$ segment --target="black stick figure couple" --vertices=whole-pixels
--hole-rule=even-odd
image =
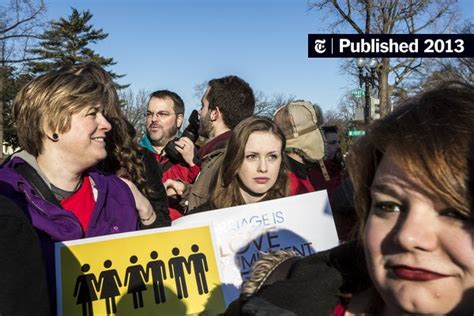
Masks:
[[[82,306],[83,316],[93,316],[93,311],[92,302],[98,299],[96,293],[100,293],[100,299],[105,299],[107,314],[116,313],[116,306],[115,297],[120,294],[119,287],[123,286],[122,285],[116,269],[110,269],[113,263],[109,260],[104,261],[104,266],[107,270],[101,271],[98,281],[93,273],[87,273],[90,269],[89,263],[82,265],[81,270],[84,273],[77,278],[73,296],[77,298],[76,304],[81,304]]]
[[[127,294],[132,294],[134,307],[136,309],[144,307],[142,291],[147,290],[146,285],[151,278],[153,286],[154,292],[155,303],[158,304],[166,302],[163,280],[167,278],[165,267],[165,263],[161,260],[158,260],[158,253],[153,250],[150,254],[151,261],[148,262],[145,269],[140,264],[136,264],[139,259],[135,256],[131,256],[130,261],[133,265],[126,268],[124,286],[128,286]]]
[[[90,269],[89,263],[84,264],[81,268],[82,274],[77,278],[73,296],[77,297],[76,304],[82,304],[83,316],[93,316],[93,307],[92,302],[98,300],[97,293],[100,293],[100,299],[105,299],[107,315],[116,314],[117,312],[115,297],[120,295],[119,287],[122,287],[122,283],[116,269],[111,269],[112,263],[110,259],[103,262],[105,270],[100,273],[98,281],[93,273],[87,273]],[[136,309],[144,307],[143,300],[142,291],[146,290],[146,284],[151,275],[155,294],[155,302],[158,304],[166,301],[162,279],[166,279],[165,263],[161,260],[157,260],[159,254],[153,250],[149,256],[153,259],[147,265],[146,272],[141,265],[137,264],[138,258],[134,255],[130,257],[131,266],[127,267],[125,274],[125,280],[123,286],[128,286],[127,293],[132,294],[134,307]]]
[[[131,256],[130,261],[133,265],[129,266],[126,270],[124,286],[128,285],[128,289],[127,293],[133,295],[133,303],[135,309],[143,307],[143,298],[142,291],[147,290],[146,285],[149,281],[150,277],[153,285],[155,302],[157,304],[166,302],[163,280],[167,280],[167,276],[164,262],[158,259],[158,254],[155,250],[149,254],[152,260],[148,262],[145,270],[141,264],[136,264],[138,259],[136,256]],[[175,279],[178,299],[189,297],[185,278],[185,269],[188,274],[194,269],[199,296],[209,292],[205,274],[208,270],[206,256],[199,252],[199,245],[194,244],[190,249],[194,252],[188,257],[187,261],[185,257],[179,256],[180,250],[176,247],[172,249],[173,258],[168,261],[169,278]]]
[[[180,250],[176,247],[171,250],[174,257],[168,261],[170,278],[174,278],[176,286],[178,299],[187,298],[188,294],[184,270],[190,275],[193,268],[196,280],[199,296],[209,292],[205,274],[208,270],[208,266],[206,256],[202,253],[198,253],[199,249],[199,245],[195,244],[190,249],[194,252],[187,259],[183,256],[179,256]]]

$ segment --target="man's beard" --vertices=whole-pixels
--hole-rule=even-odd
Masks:
[[[199,136],[201,136],[205,138],[209,138],[212,130],[212,127],[210,119],[210,115],[208,115],[204,117],[201,117],[199,125],[199,128],[198,132]]]
[[[149,131],[148,130],[148,135],[151,142],[153,146],[165,146],[168,142],[176,137],[178,129],[176,125],[175,125],[168,130],[165,130],[161,125],[157,125],[162,129],[162,134],[160,138],[156,139],[153,139]]]

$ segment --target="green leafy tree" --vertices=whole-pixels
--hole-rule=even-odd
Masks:
[[[108,34],[101,29],[95,29],[91,23],[90,24],[93,14],[88,10],[80,12],[76,9],[72,7],[72,14],[66,18],[61,18],[57,21],[52,21],[49,28],[42,34],[39,47],[30,51],[40,57],[40,61],[34,61],[29,63],[30,69],[34,74],[43,74],[59,68],[63,66],[87,62],[95,62],[104,67],[107,67],[116,64],[113,58],[107,58],[97,53],[89,46],[107,38]],[[116,73],[109,71],[110,74],[115,80],[124,76]],[[117,85],[118,88],[124,88],[126,85]]]

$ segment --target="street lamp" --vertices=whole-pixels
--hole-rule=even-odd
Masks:
[[[369,122],[370,108],[370,90],[371,86],[374,86],[375,76],[375,70],[378,64],[377,60],[375,58],[371,58],[366,66],[366,59],[361,57],[356,59],[356,64],[358,68],[359,72],[358,76],[359,78],[359,85],[361,89],[363,84],[365,84],[365,94],[364,117],[364,121],[367,126]]]

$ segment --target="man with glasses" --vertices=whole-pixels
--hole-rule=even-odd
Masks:
[[[185,164],[172,161],[168,158],[163,150],[167,143],[178,136],[178,132],[183,123],[185,110],[184,103],[180,96],[174,92],[167,90],[159,90],[151,93],[146,114],[146,133],[141,141],[141,145],[152,152],[162,168],[162,181],[164,182],[169,179],[193,183],[200,170],[199,166],[194,163],[194,144],[188,137],[182,137],[175,142],[175,148],[182,155]],[[170,201],[170,215],[173,220],[181,216],[180,212],[175,211],[180,208]]]

